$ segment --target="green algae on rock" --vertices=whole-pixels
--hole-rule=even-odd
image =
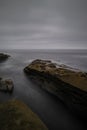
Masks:
[[[0,104],[0,130],[47,130],[47,129],[43,122],[39,119],[37,115],[31,111],[31,109],[22,102],[18,100],[13,100],[6,102],[7,103]]]

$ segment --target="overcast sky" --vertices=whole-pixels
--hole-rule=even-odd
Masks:
[[[59,48],[63,49],[72,48],[70,49],[77,48],[83,48],[87,49],[87,0],[0,0],[0,48],[4,48],[23,49],[61,49]]]

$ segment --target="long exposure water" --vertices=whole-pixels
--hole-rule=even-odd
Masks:
[[[12,56],[7,60],[5,62],[1,62],[0,65],[0,77],[6,78],[10,78],[13,80],[14,84],[14,90],[12,94],[4,93],[0,92],[0,102],[3,102],[13,98],[22,100],[24,102],[35,112],[37,113],[42,120],[47,126],[50,130],[81,130],[79,129],[83,130],[83,125],[79,119],[70,111],[68,109],[61,101],[57,99],[52,95],[43,90],[39,87],[32,83],[26,76],[23,71],[24,67],[28,65],[32,60],[37,59],[45,59],[55,61],[62,64],[65,64],[74,68],[80,69],[87,72],[87,50],[49,50],[51,51],[45,50],[1,50],[0,52],[8,53],[8,54]]]

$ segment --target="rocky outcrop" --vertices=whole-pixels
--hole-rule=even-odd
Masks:
[[[4,79],[0,78],[0,91],[8,92],[12,92],[14,87],[13,81],[10,79]]]
[[[6,54],[0,53],[0,61],[3,61],[10,57],[10,56]]]
[[[87,116],[87,74],[78,70],[73,69],[64,65],[59,65],[50,61],[44,60],[40,60],[38,59],[34,61],[26,67],[25,66],[24,70],[27,75],[31,79],[41,87],[49,92],[53,94],[62,100],[70,109],[74,110],[79,114]]]
[[[12,100],[7,102],[6,102],[2,104],[0,104],[0,130],[47,130],[47,128],[44,124],[34,112],[32,112],[32,110],[22,102],[18,100]]]

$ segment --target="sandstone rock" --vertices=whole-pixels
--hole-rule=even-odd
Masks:
[[[61,99],[69,108],[75,110],[77,114],[78,113],[87,117],[87,74],[78,70],[73,69],[63,65],[58,65],[50,61],[42,60],[35,60],[26,67],[24,69],[25,72],[29,78],[41,87],[47,91],[53,94],[57,97]]]
[[[46,74],[46,75],[49,74],[52,76],[56,76],[54,77],[57,78],[65,82],[70,84],[75,87],[87,92],[87,74],[84,72],[82,72],[79,70],[74,69],[65,65],[59,65],[55,63],[52,63],[51,61],[36,59],[38,60],[35,60],[30,64],[26,67],[25,67],[24,71],[27,72],[29,72],[31,70],[35,70],[41,73],[42,73],[42,72]]]

